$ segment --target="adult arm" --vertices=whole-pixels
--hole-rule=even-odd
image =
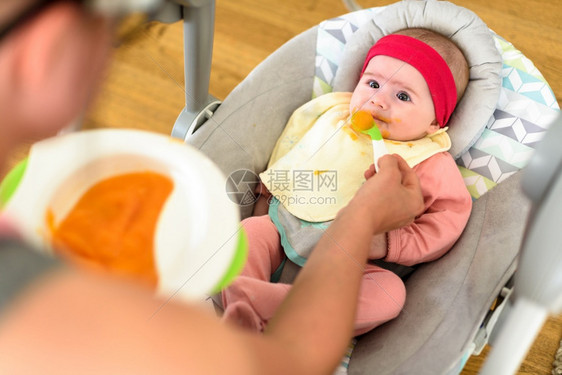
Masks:
[[[287,298],[263,335],[250,334],[221,322],[196,306],[179,304],[152,297],[149,291],[107,277],[77,272],[69,269],[50,274],[15,302],[0,319],[0,373],[72,374],[77,373],[151,373],[306,374],[325,374],[334,369],[343,355],[352,335],[356,301],[368,249],[368,239],[376,232],[384,232],[411,222],[424,208],[417,178],[401,159],[389,156],[381,158],[381,173],[366,182],[349,205],[337,217],[300,274]],[[366,196],[379,196],[365,204]]]
[[[351,202],[340,212],[321,239],[304,267],[299,274],[289,295],[280,308],[275,318],[269,322],[265,335],[276,339],[276,343],[293,350],[284,356],[287,363],[301,363],[302,374],[327,373],[337,366],[353,334],[353,325],[358,292],[369,247],[369,240],[375,233],[379,233],[408,224],[422,211],[423,205],[418,196],[419,183],[415,175],[400,157],[387,156],[380,160],[381,172],[374,178],[367,180]],[[287,370],[284,373],[294,373]]]

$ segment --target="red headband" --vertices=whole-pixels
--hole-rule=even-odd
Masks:
[[[431,47],[425,43],[409,36],[395,34],[391,34],[379,39],[371,48],[368,53],[361,71],[361,75],[364,72],[369,62],[374,56],[383,55],[396,58],[409,64],[418,70],[424,78],[429,88],[432,98],[435,110],[436,119],[440,127],[444,127],[447,123],[456,105],[457,96],[456,92],[456,88],[453,76],[445,60]]]

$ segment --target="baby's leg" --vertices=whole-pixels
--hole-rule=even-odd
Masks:
[[[251,278],[244,276],[240,276],[233,285],[229,288],[226,294],[223,293],[223,302],[225,309],[223,316],[223,320],[231,322],[235,324],[254,331],[262,332],[268,322],[273,316],[275,312],[288,293],[291,286],[287,284],[275,283]]]
[[[367,263],[362,282],[355,325],[355,336],[365,333],[382,324],[398,316],[405,302],[406,292],[403,281],[395,274],[390,271]]]
[[[272,274],[279,266],[285,257],[284,251],[281,246],[279,232],[267,214],[262,216],[250,217],[242,221],[242,225],[248,237],[249,249],[248,258],[241,273],[242,276],[246,276],[265,281],[269,281]]]
[[[266,324],[288,292],[290,286],[285,284],[274,284],[269,282],[271,275],[279,266],[284,258],[284,253],[281,246],[278,231],[267,215],[257,217],[251,217],[243,221],[242,224],[248,236],[249,246],[249,253],[247,262],[240,276],[226,289],[222,293],[222,300],[225,310],[223,319],[254,330],[262,331]]]

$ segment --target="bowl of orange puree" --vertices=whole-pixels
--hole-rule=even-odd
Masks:
[[[101,129],[76,132],[51,138],[34,144],[26,160],[8,175],[2,185],[3,210],[21,229],[23,236],[39,248],[83,267],[113,274],[133,280],[154,289],[159,294],[189,299],[197,299],[216,292],[226,286],[239,272],[244,264],[247,247],[245,236],[239,224],[239,209],[228,197],[225,191],[226,178],[216,166],[201,152],[171,137],[146,131],[132,130]]]

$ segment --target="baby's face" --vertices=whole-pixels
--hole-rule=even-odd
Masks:
[[[398,59],[382,55],[378,55],[372,58],[352,95],[350,109],[352,113],[360,109],[370,112],[378,125],[384,138],[401,141],[407,141],[421,138],[438,130],[439,126],[436,121],[433,103],[429,89],[421,73],[412,66]]]

